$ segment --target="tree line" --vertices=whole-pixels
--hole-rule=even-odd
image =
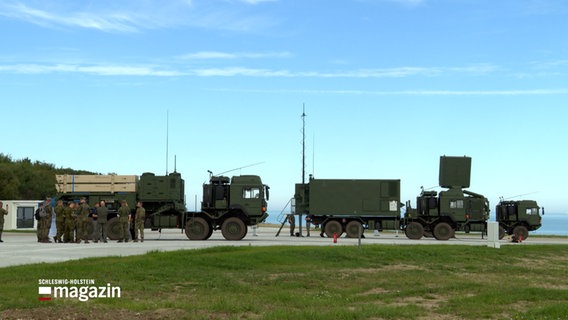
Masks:
[[[88,171],[80,170],[76,170],[69,168],[56,168],[55,165],[39,161],[33,161],[28,158],[17,160],[13,160],[11,156],[0,153],[0,199],[9,200],[26,200],[43,199],[47,197],[54,196],[56,193],[55,183],[56,184],[55,174],[97,174]]]

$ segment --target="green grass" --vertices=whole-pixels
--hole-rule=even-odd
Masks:
[[[505,246],[500,249],[463,246],[373,246],[363,246],[362,251],[355,247],[218,247],[209,249],[172,252],[152,252],[143,256],[96,258],[53,264],[41,264],[4,268],[0,269],[0,318],[27,318],[47,311],[56,318],[63,318],[67,315],[88,315],[88,319],[118,318],[125,319],[176,318],[207,319],[507,319],[563,319],[568,313],[568,246]],[[95,279],[98,285],[109,283],[122,288],[122,297],[118,299],[94,299],[87,302],[58,299],[48,302],[38,302],[38,279]]]

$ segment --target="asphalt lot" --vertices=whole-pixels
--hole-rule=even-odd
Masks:
[[[291,237],[287,228],[283,229],[279,237],[275,236],[279,229],[270,227],[258,227],[257,236],[253,236],[253,231],[249,229],[247,236],[241,241],[228,241],[223,238],[220,231],[215,231],[210,239],[205,241],[189,241],[182,230],[174,229],[165,230],[161,232],[145,230],[145,242],[118,243],[112,240],[107,243],[71,244],[49,243],[38,243],[35,233],[13,233],[5,231],[2,237],[4,242],[0,244],[0,267],[37,263],[51,263],[91,257],[139,255],[152,251],[168,251],[196,249],[219,246],[331,246],[341,245],[358,247],[359,240],[342,237],[335,244],[331,238],[321,238],[318,231],[311,231],[311,237]],[[378,244],[389,245],[429,245],[433,244],[487,246],[487,240],[481,239],[481,234],[457,234],[456,238],[441,242],[431,238],[424,238],[420,240],[409,240],[402,232],[398,236],[392,232],[386,232],[376,236],[367,230],[365,238],[360,241],[362,245]],[[515,243],[505,240],[500,240],[499,245],[563,244],[568,246],[568,238],[531,237],[522,243]]]

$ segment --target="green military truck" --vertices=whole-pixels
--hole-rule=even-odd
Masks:
[[[247,226],[257,224],[265,220],[267,216],[268,186],[262,184],[261,178],[253,175],[229,177],[211,177],[209,183],[203,185],[203,198],[201,212],[187,212],[185,205],[185,185],[180,173],[175,172],[164,176],[159,176],[152,173],[145,173],[141,176],[95,175],[56,175],[58,198],[67,201],[77,201],[84,196],[91,207],[104,199],[109,210],[109,219],[106,227],[109,238],[115,240],[120,237],[120,227],[116,214],[122,200],[126,200],[131,210],[135,210],[137,201],[143,202],[146,210],[145,227],[155,231],[170,228],[182,228],[190,240],[207,240],[214,230],[221,230],[224,237],[229,240],[240,240],[247,234]]]
[[[185,232],[190,240],[205,240],[209,238],[214,230],[220,230],[226,240],[240,240],[245,237],[249,226],[255,225],[262,222],[268,217],[267,210],[267,201],[269,197],[269,186],[263,185],[260,176],[250,175],[234,176],[230,179],[224,176],[211,176],[209,184],[203,184],[203,198],[201,212],[186,212]]]
[[[522,241],[528,238],[529,234],[529,231],[535,231],[541,227],[542,219],[540,210],[542,209],[542,215],[544,215],[544,208],[539,207],[536,201],[532,200],[527,200],[509,201],[501,200],[496,207],[496,220],[499,224],[499,239],[503,239],[507,235],[512,235],[515,241]]]
[[[486,222],[489,217],[489,201],[484,196],[464,189],[470,187],[471,157],[452,157],[442,156],[440,160],[439,185],[448,190],[439,192],[433,191],[422,191],[416,202],[416,208],[412,208],[408,200],[406,204],[406,212],[404,216],[403,223],[406,236],[411,239],[419,239],[425,236],[433,236],[438,240],[447,240],[453,237],[456,230],[465,231],[486,231]]]
[[[306,214],[313,224],[321,226],[322,233],[329,237],[340,236],[345,232],[348,237],[357,238],[364,229],[393,229],[398,228],[400,217],[400,180],[370,180],[315,179],[310,177],[308,184],[295,184],[295,197],[296,213]]]

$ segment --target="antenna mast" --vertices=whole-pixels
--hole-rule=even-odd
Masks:
[[[169,141],[169,110],[167,110],[166,121],[166,177],[168,174],[168,165]]]
[[[301,116],[302,120],[302,185],[305,185],[305,116],[306,118],[305,109],[305,104],[303,104],[303,112]]]

